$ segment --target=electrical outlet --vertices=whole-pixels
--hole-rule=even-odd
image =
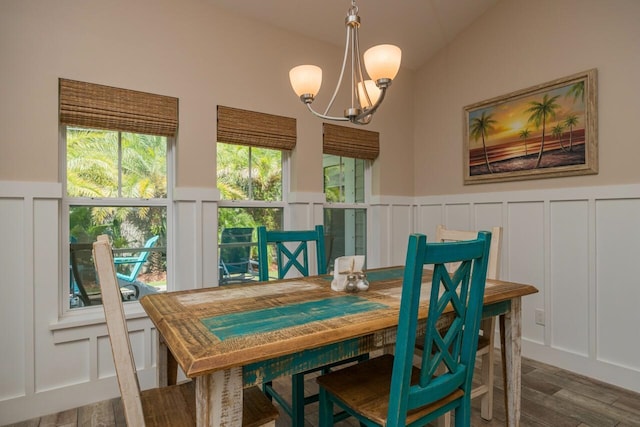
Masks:
[[[535,322],[536,324],[544,326],[545,324],[545,314],[544,310],[540,309],[536,309],[535,312]]]

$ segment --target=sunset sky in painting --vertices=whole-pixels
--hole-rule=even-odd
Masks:
[[[485,140],[485,145],[490,146],[510,142],[522,142],[519,133],[526,128],[530,130],[529,138],[539,137],[542,132],[542,125],[538,128],[532,123],[527,122],[531,114],[524,112],[531,107],[530,102],[541,102],[545,93],[551,97],[560,95],[554,102],[560,106],[556,111],[556,117],[547,121],[545,134],[550,135],[553,127],[562,122],[571,114],[575,114],[578,118],[578,122],[574,129],[583,129],[585,125],[585,108],[583,100],[579,98],[574,100],[572,95],[566,96],[574,82],[555,89],[531,95],[526,95],[500,104],[474,110],[469,113],[468,124],[472,123],[473,119],[481,116],[484,111],[496,122]],[[482,147],[482,138],[476,140],[469,135],[469,149]]]

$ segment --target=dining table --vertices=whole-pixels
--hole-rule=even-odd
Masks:
[[[364,354],[375,355],[394,351],[404,270],[401,266],[367,270],[368,290],[355,293],[337,292],[331,289],[331,274],[261,282],[255,282],[147,295],[139,301],[158,331],[157,367],[159,386],[175,381],[176,362],[187,376],[196,382],[197,426],[241,426],[243,388]],[[538,292],[533,285],[487,279],[484,296],[483,317],[499,316],[504,369],[505,405],[509,426],[518,426],[520,415],[521,363],[521,297]],[[425,329],[432,271],[424,269],[419,315],[418,334]],[[445,328],[450,317],[446,309],[438,321]]]

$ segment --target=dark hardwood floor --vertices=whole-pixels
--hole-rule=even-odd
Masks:
[[[548,426],[553,427],[601,427],[612,426],[623,427],[640,426],[640,394],[635,393],[551,366],[524,358],[522,369],[522,407],[521,426],[526,427]],[[120,399],[116,398],[11,425],[16,427],[125,426]],[[500,368],[496,366],[496,378],[494,416],[492,421],[481,420],[478,399],[473,402],[472,426],[482,427],[505,426],[504,396]],[[308,407],[307,426],[317,427],[317,403]],[[288,427],[292,424],[286,415],[282,415],[276,423],[276,427]],[[344,420],[338,426],[358,426],[353,420]],[[315,380],[311,379],[307,383],[310,392],[316,389]],[[287,388],[286,378],[275,382],[282,387]]]

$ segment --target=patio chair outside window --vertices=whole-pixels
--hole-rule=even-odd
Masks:
[[[118,279],[122,280],[129,283],[133,283],[136,279],[142,268],[142,267],[147,260],[151,251],[149,250],[142,250],[137,256],[131,257],[114,257],[114,262],[116,266],[123,265],[132,265],[132,266],[128,274],[118,272],[117,275]],[[144,249],[151,249],[157,242],[160,236],[156,235],[147,240],[144,246]]]
[[[242,227],[238,228],[226,228],[222,230],[220,241],[220,285],[225,284],[243,282],[252,280],[256,277],[257,263],[251,259],[251,253],[253,228],[249,227]]]

